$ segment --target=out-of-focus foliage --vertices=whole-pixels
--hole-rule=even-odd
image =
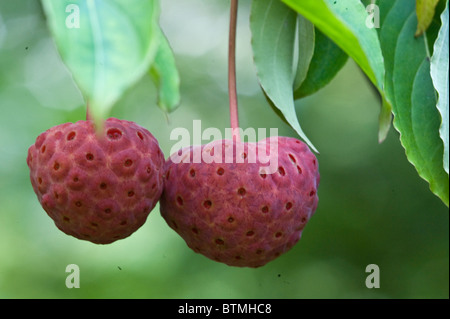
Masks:
[[[89,106],[90,114],[97,124],[101,125],[101,121],[108,116],[111,108],[124,92],[145,74],[155,58],[161,37],[157,20],[159,12],[157,0],[136,0],[87,1],[83,0],[74,5],[71,0],[41,0],[46,15],[47,23],[59,52],[63,61],[68,68]]]
[[[0,1],[0,298],[449,298],[449,216],[447,207],[428,190],[428,185],[407,161],[397,133],[392,129],[382,145],[377,140],[379,104],[369,85],[351,60],[325,89],[296,103],[296,112],[301,117],[303,129],[321,152],[318,156],[321,174],[318,210],[306,227],[301,241],[289,252],[260,269],[231,268],[194,253],[165,223],[156,207],[143,227],[130,237],[107,246],[100,246],[77,240],[60,232],[40,206],[30,185],[26,163],[27,150],[40,132],[64,122],[84,119],[84,104],[67,70],[58,57],[46,26],[39,2],[34,0]],[[195,0],[165,1],[161,2],[161,25],[174,50],[181,77],[182,105],[165,120],[165,114],[156,107],[156,90],[149,75],[141,79],[112,109],[112,116],[134,121],[150,130],[159,141],[167,158],[175,141],[170,141],[170,131],[178,126],[192,130],[192,120],[201,119],[203,128],[216,127],[222,129],[229,127],[226,66],[228,22],[227,3]],[[240,122],[242,127],[279,128],[279,135],[297,135],[273,113],[260,89],[253,65],[248,24],[249,1],[242,1],[238,29],[237,61]],[[378,264],[381,274],[380,289],[368,289],[365,285],[367,264]],[[80,268],[80,288],[67,289],[65,285],[67,264],[77,264]]]
[[[150,73],[158,90],[158,94],[157,103],[160,109],[168,113],[172,112],[179,106],[181,97],[180,96],[180,80],[174,55],[171,49],[170,44],[161,30],[159,35],[160,39],[157,54],[156,52],[155,60],[150,68]]]

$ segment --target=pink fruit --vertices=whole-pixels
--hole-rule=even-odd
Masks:
[[[251,155],[256,151],[269,153],[269,147],[273,147],[276,138],[270,138],[257,143],[235,143],[229,140],[215,141],[206,145],[190,147],[173,154],[166,163],[164,191],[160,201],[161,214],[168,224],[172,228],[183,238],[191,249],[209,258],[232,266],[247,267],[259,267],[276,258],[290,249],[297,243],[307,222],[314,213],[318,203],[317,189],[319,182],[318,162],[315,156],[303,142],[293,138],[278,137],[278,152],[270,151],[270,163],[277,163],[273,174],[268,174],[267,164],[262,164],[260,157]],[[226,152],[230,149],[235,150],[230,157]],[[199,154],[207,156],[201,156],[201,162],[194,160],[200,158]]]
[[[110,118],[104,122],[103,133],[97,134],[92,121],[79,121],[75,123],[66,123],[51,128],[38,136],[35,143],[28,150],[27,163],[30,169],[31,183],[41,205],[60,230],[69,235],[98,244],[107,244],[129,236],[144,224],[148,215],[159,200],[163,187],[163,175],[164,156],[154,136],[144,128],[132,122]]]

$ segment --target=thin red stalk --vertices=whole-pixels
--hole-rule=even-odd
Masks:
[[[86,121],[88,121],[92,120],[92,118],[89,111],[89,102],[87,102],[86,107]]]
[[[232,131],[233,140],[240,141],[239,127],[238,106],[237,98],[236,77],[236,36],[237,20],[238,4],[238,0],[231,0],[230,17],[229,41],[228,64],[228,76],[229,98],[230,120]]]

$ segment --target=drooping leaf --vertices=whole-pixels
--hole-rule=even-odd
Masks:
[[[286,120],[302,139],[315,151],[317,151],[305,134],[301,128],[296,113],[293,96],[293,87],[294,77],[293,73],[294,53],[297,14],[278,0],[254,0],[252,3],[250,25],[252,33],[252,45],[255,63],[260,84],[267,96],[282,113]]]
[[[414,1],[404,1],[402,9],[395,16],[389,14],[396,1],[378,1],[377,4],[379,7],[381,28],[377,29],[384,58],[385,69],[384,96],[390,98],[388,103],[383,102],[382,109],[380,115],[380,119],[379,140],[384,139],[387,135],[389,130],[392,117],[394,98],[393,73],[394,67],[395,45],[390,45],[396,43],[403,22],[413,9],[415,4]],[[384,125],[388,125],[387,129]]]
[[[390,97],[393,101],[394,93],[394,88],[393,77],[396,46],[397,41],[404,22],[414,9],[414,1],[408,1],[398,2],[385,0],[379,2],[380,9],[386,9],[381,11],[381,15],[384,19],[380,32],[380,42],[384,58],[385,68],[385,85],[384,87],[386,95]],[[396,6],[396,9],[392,8]]]
[[[442,24],[437,38],[434,44],[433,55],[431,59],[431,75],[434,86],[438,94],[438,100],[437,107],[441,115],[441,119],[440,136],[444,144],[443,166],[448,175],[449,171],[449,7],[448,2],[445,9],[441,16]]]
[[[71,72],[75,81],[89,104],[90,112],[98,124],[107,116],[114,103],[121,97],[124,92],[146,73],[155,56],[159,41],[157,20],[158,16],[157,0],[110,0],[106,1],[84,0],[75,1],[67,0],[42,0],[50,29],[63,61]]]
[[[418,21],[417,28],[415,34],[416,37],[422,35],[427,29],[431,23],[433,19],[435,11],[436,6],[440,0],[416,0],[416,13]]]
[[[449,196],[448,181],[448,175],[442,167],[443,145],[439,135],[440,116],[436,108],[436,98],[430,74],[430,63],[427,56],[426,42],[423,37],[414,37],[417,21],[414,5],[407,1],[397,0],[388,12],[381,12],[387,15],[384,21],[380,35],[387,70],[386,91],[394,96],[393,110],[394,114],[394,126],[400,133],[400,138],[408,159],[415,167],[421,177],[429,182],[431,190],[447,205]],[[382,0],[380,5],[385,1],[392,0]]]
[[[348,55],[343,51],[332,41],[319,30],[315,30],[315,47],[313,56],[309,66],[307,75],[302,84],[294,93],[295,98],[298,99],[312,94],[325,86],[332,80],[347,61]]]
[[[368,27],[369,17],[363,4],[359,1],[337,0],[281,0],[312,22],[315,26],[334,42],[356,62],[379,91],[382,96],[383,103],[380,118],[380,138],[384,139],[387,130],[390,126],[390,117],[385,115],[391,107],[392,96],[385,95],[384,88],[384,84],[385,72],[383,58],[376,29]]]
[[[315,32],[314,25],[300,14],[298,17],[298,34],[297,38],[298,52],[298,56],[297,69],[295,78],[294,83],[294,92],[301,86],[307,75],[312,58],[314,53],[315,47]]]
[[[158,50],[154,61],[150,69],[150,73],[155,84],[158,90],[158,100],[157,102],[160,109],[167,113],[174,111],[178,106],[180,102],[180,79],[176,64],[175,58],[169,43],[161,30],[160,35],[160,40]]]

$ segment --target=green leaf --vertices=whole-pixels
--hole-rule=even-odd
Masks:
[[[343,66],[344,66],[348,59],[348,55],[343,51],[332,41],[320,31],[316,29],[315,34],[315,47],[313,56],[309,66],[307,75],[302,84],[294,93],[294,97],[297,99],[310,95],[327,85],[336,75]]]
[[[416,0],[416,13],[418,21],[417,28],[415,34],[416,37],[422,35],[427,29],[431,23],[433,19],[435,11],[436,6],[440,0]]]
[[[71,72],[76,82],[88,103],[90,113],[99,124],[107,116],[111,108],[124,92],[146,73],[155,56],[158,45],[158,4],[156,0],[110,0],[106,1],[80,0],[75,3],[71,0],[42,0],[50,29],[63,61]]]
[[[448,175],[449,171],[449,7],[448,2],[445,9],[441,16],[442,24],[437,38],[434,44],[433,55],[431,59],[431,75],[434,86],[439,96],[438,100],[437,107],[441,115],[441,119],[440,136],[444,144],[443,166]]]
[[[392,97],[384,94],[384,83],[385,75],[384,62],[376,29],[367,27],[368,23],[369,17],[363,4],[359,1],[337,0],[281,0],[309,20],[328,37],[334,42],[356,62],[379,91],[382,96],[383,103],[380,115],[379,134],[379,139],[382,141],[385,137],[390,126],[390,117],[386,115],[391,107]]]
[[[418,38],[414,37],[417,21],[414,5],[409,1],[396,1],[388,12],[381,12],[381,14],[387,14],[380,33],[382,47],[388,72],[386,79],[386,91],[394,96],[393,110],[394,114],[394,126],[400,133],[400,138],[408,159],[415,167],[421,177],[429,182],[431,190],[447,205],[449,200],[448,175],[442,167],[443,145],[439,135],[440,116],[435,106],[436,99],[430,74],[430,63],[427,56],[426,41],[423,36]],[[381,0],[380,8],[383,2],[393,0]]]
[[[414,1],[408,1],[398,2],[387,0],[383,0],[379,2],[381,16],[385,17],[380,32],[380,41],[383,53],[386,73],[385,80],[385,92],[393,101],[394,93],[394,88],[393,77],[396,48],[396,44],[402,27],[404,22],[414,8]],[[385,6],[387,10],[383,10]]]
[[[424,59],[416,74],[413,85],[411,100],[411,126],[415,139],[418,155],[414,151],[410,153],[410,160],[414,161],[420,176],[429,181],[431,190],[441,198],[447,206],[449,203],[449,181],[448,174],[442,169],[443,146],[437,133],[440,125],[440,119],[434,111],[436,103],[433,84],[430,78],[430,64],[428,59]]]
[[[298,121],[295,109],[293,94],[293,87],[294,77],[293,73],[294,53],[294,47],[296,32],[296,26],[297,14],[278,0],[254,0],[252,3],[250,23],[250,27],[252,32],[252,45],[255,63],[260,84],[267,96],[282,113],[289,124],[297,133],[313,150],[318,152],[303,132]]]
[[[384,76],[384,68],[383,59],[376,30],[366,27],[367,13],[362,3],[358,1],[338,0],[282,0],[287,4],[310,21],[355,60],[373,83],[381,90],[383,86]]]
[[[167,113],[174,111],[178,106],[180,102],[180,79],[176,64],[175,58],[169,43],[161,30],[160,33],[160,40],[158,50],[153,64],[150,69],[150,74],[158,89],[158,100],[157,102],[160,109]]]
[[[297,21],[298,27],[298,34],[297,38],[298,52],[298,58],[297,69],[295,78],[294,83],[294,91],[298,89],[301,86],[307,75],[311,61],[313,57],[315,46],[315,34],[314,25],[300,14]]]

